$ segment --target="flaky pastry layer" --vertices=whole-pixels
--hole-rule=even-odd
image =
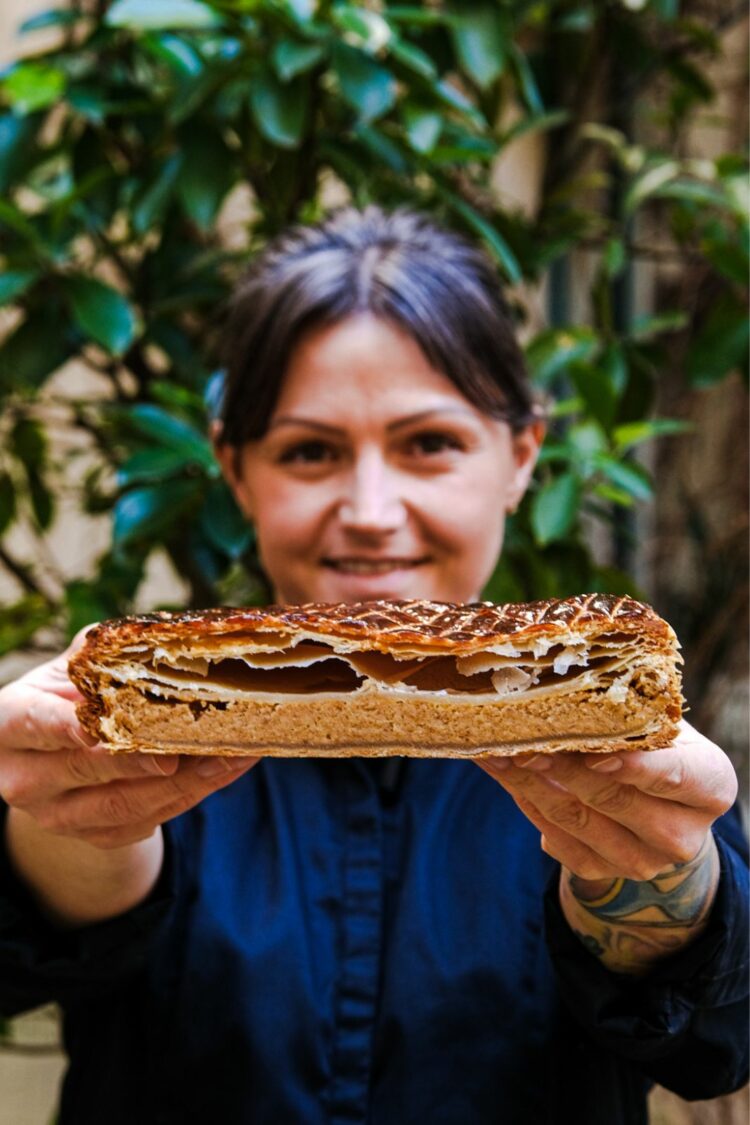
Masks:
[[[570,599],[503,606],[405,601],[214,610],[125,618],[95,627],[70,665],[70,675],[86,699],[78,711],[85,728],[115,750],[291,756],[404,755],[442,757],[505,755],[525,751],[653,749],[671,742],[681,713],[677,642],[669,625],[641,602],[607,595],[588,595]]]

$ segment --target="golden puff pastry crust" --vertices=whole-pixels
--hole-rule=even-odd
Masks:
[[[653,749],[670,744],[675,735],[682,708],[677,640],[670,626],[649,607],[627,597],[591,594],[564,599],[502,605],[487,602],[463,604],[403,600],[158,613],[110,621],[94,627],[70,664],[70,676],[85,698],[77,713],[86,729],[116,751],[284,756],[357,756],[483,757],[533,751]]]

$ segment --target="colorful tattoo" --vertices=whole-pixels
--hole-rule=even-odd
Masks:
[[[686,944],[701,931],[708,915],[718,880],[718,857],[710,834],[701,850],[690,862],[675,865],[650,880],[643,882],[625,879],[589,881],[564,871],[561,886],[561,902],[570,924],[587,949],[613,970],[633,973],[645,971],[651,963]]]

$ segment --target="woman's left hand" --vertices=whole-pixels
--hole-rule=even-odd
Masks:
[[[737,792],[737,780],[730,761],[719,748],[682,719],[678,736],[669,747],[656,751],[630,751],[613,754],[557,753],[486,759],[476,762],[512,796],[520,809],[542,833],[542,848],[578,877],[585,880],[621,878],[646,882],[672,866],[689,862],[702,850],[713,821],[731,807]]]

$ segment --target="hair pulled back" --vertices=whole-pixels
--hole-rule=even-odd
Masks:
[[[523,358],[494,265],[479,247],[420,212],[402,207],[389,213],[375,204],[359,209],[348,206],[333,212],[319,223],[293,225],[267,244],[252,264],[232,299],[224,337],[225,382],[220,413],[223,424],[222,442],[237,446],[265,435],[294,345],[306,329],[331,324],[366,311],[405,330],[418,344],[432,366],[444,373],[474,406],[486,414],[506,420],[518,431],[536,416]]]

